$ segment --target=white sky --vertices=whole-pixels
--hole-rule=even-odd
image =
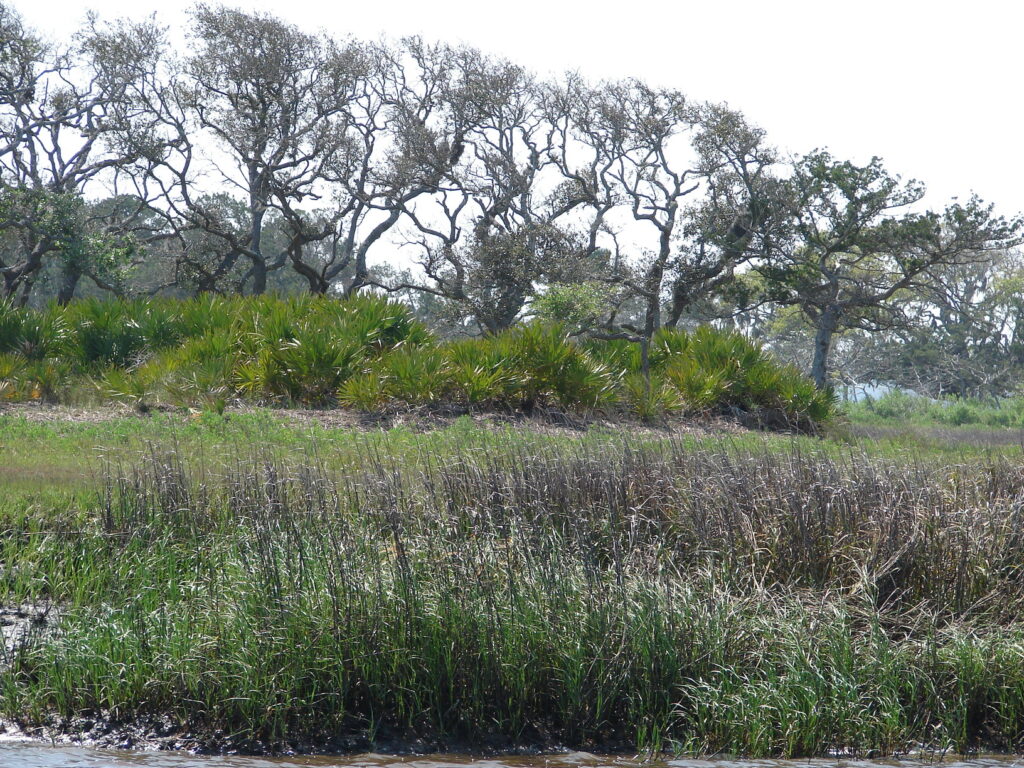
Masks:
[[[655,84],[675,87],[696,98],[726,102],[766,129],[771,142],[791,153],[827,146],[837,157],[863,162],[879,154],[890,171],[925,181],[930,206],[941,207],[953,196],[967,197],[973,190],[1008,215],[1024,209],[1024,100],[1022,96],[1024,5],[1014,0],[958,2],[909,0],[699,0],[610,2],[549,0],[361,0],[314,2],[310,0],[254,0],[241,6],[270,12],[305,27],[364,37],[418,33],[427,38],[469,43],[489,52],[505,55],[543,74],[575,69],[594,79],[637,76]],[[190,1],[169,0],[9,0],[30,24],[55,40],[72,32],[89,7],[105,17],[156,15],[162,22],[180,28]]]

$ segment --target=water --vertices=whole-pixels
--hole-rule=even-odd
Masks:
[[[643,762],[627,757],[594,755],[580,752],[551,755],[490,758],[454,755],[404,756],[369,754],[346,756],[320,756],[275,758],[227,756],[197,756],[184,753],[116,751],[77,747],[40,745],[36,743],[0,742],[0,768],[936,768],[1024,768],[1024,759],[996,756],[964,759],[948,758],[941,760],[853,760],[849,759],[773,760],[690,759]]]

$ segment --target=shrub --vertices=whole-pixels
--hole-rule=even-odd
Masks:
[[[28,311],[23,315],[18,335],[13,350],[28,360],[37,361],[62,356],[68,350],[69,332],[67,322],[59,310],[53,309],[43,312]]]
[[[350,338],[335,339],[317,329],[307,327],[300,331],[294,340],[284,342],[269,354],[268,375],[264,385],[266,395],[283,398],[293,403],[317,406],[332,403],[340,385],[355,372],[356,365],[363,358],[363,347]]]
[[[221,409],[234,397],[262,403],[316,407],[337,404],[371,410],[390,402],[418,406],[451,402],[468,408],[624,412],[651,422],[673,412],[723,413],[733,409],[777,411],[787,421],[807,428],[835,413],[835,398],[815,390],[808,379],[791,367],[779,366],[763,349],[739,333],[702,327],[692,332],[664,328],[654,335],[649,348],[650,384],[641,374],[641,345],[627,340],[578,339],[562,324],[532,322],[489,337],[438,343],[404,306],[372,294],[339,300],[328,297],[202,297],[186,300],[87,300],[42,311],[21,310],[0,302],[0,353],[9,355],[2,396],[50,399],[85,383],[105,397],[145,409],[163,399],[182,406]],[[958,411],[947,414],[962,423],[983,418],[982,412]]]
[[[388,394],[385,380],[376,372],[365,372],[353,376],[343,383],[337,394],[337,400],[339,405],[369,412],[377,410],[383,406],[388,400]]]
[[[891,390],[876,400],[868,402],[868,407],[879,416],[886,419],[906,419],[922,404],[921,400],[900,390]]]
[[[596,360],[581,346],[571,341],[562,325],[546,325],[535,322],[510,330],[498,339],[499,348],[519,374],[521,398],[525,409],[529,411],[538,405],[556,404],[566,408],[581,407],[587,409],[598,408],[614,402],[616,378],[611,369]]]
[[[661,377],[655,376],[649,380],[640,373],[630,373],[623,378],[623,396],[628,409],[632,413],[644,423],[654,423],[662,419],[667,415],[682,410],[684,402],[678,389]]]
[[[451,342],[443,348],[449,364],[453,397],[471,407],[484,405],[507,406],[523,385],[523,377],[512,359],[493,339],[485,338]]]
[[[86,299],[72,305],[66,316],[70,326],[70,342],[67,346],[71,356],[82,366],[92,366],[98,364],[107,366],[126,367],[132,364],[143,349],[152,348],[135,319],[132,310],[136,308],[131,302],[102,301],[95,299]]]
[[[954,426],[960,426],[970,424],[976,424],[980,422],[981,418],[977,409],[965,403],[958,403],[947,406],[941,416],[941,420]]]
[[[690,412],[708,412],[723,406],[729,401],[730,391],[730,382],[726,371],[705,368],[694,358],[681,356],[669,361],[665,368],[665,378],[675,387],[681,398],[684,408]]]
[[[164,383],[164,387],[173,402],[178,406],[223,412],[233,392],[232,381],[232,360],[228,358],[209,358],[190,367],[173,372]]]
[[[13,383],[20,398],[51,403],[58,403],[61,394],[69,384],[71,370],[71,366],[67,361],[47,359],[30,359],[17,373]]]
[[[11,301],[0,300],[0,353],[10,352],[16,348],[21,337],[21,329],[25,313],[17,309]]]
[[[419,405],[437,402],[447,397],[451,388],[451,372],[446,359],[439,349],[428,347],[409,347],[405,346],[390,353],[383,358],[379,370],[387,395],[392,399],[412,405]]]
[[[24,358],[8,353],[0,353],[0,400],[9,400],[19,397],[18,384],[19,376],[25,365]]]

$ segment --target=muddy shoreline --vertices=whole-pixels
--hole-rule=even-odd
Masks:
[[[496,740],[467,742],[446,739],[392,738],[385,736],[372,740],[362,736],[331,736],[264,741],[235,737],[220,731],[193,731],[166,718],[150,717],[119,723],[102,717],[78,717],[66,720],[55,717],[47,724],[31,726],[21,725],[14,721],[0,719],[0,741],[22,741],[28,744],[142,752],[171,752],[204,756],[269,757],[351,757],[368,754],[410,757],[437,755],[457,755],[470,759],[489,759],[507,757],[536,757],[580,754],[640,760],[647,763],[683,757],[668,751],[655,755],[638,755],[634,747],[623,742],[568,745],[553,741],[524,742],[515,744]],[[854,752],[838,751],[823,755],[783,758],[747,758],[731,755],[687,755],[692,760],[739,760],[763,763],[768,760],[783,762],[825,760],[879,760],[888,763],[905,760],[923,761],[932,764],[986,757],[1015,761],[1024,754],[980,747],[972,752],[959,753],[950,748],[917,744],[891,752]]]
[[[104,749],[147,751],[172,751],[203,755],[272,756],[276,757],[325,755],[348,756],[371,752],[400,756],[440,754],[459,754],[479,757],[532,756],[580,751],[611,756],[633,756],[637,751],[626,742],[568,745],[551,740],[524,741],[518,744],[495,738],[469,742],[450,739],[389,736],[385,733],[372,740],[357,734],[343,734],[289,738],[270,741],[234,736],[218,730],[210,731],[175,722],[170,717],[145,717],[119,722],[108,716],[82,716],[68,719],[52,716],[47,723],[30,725],[11,719],[0,719],[0,739],[35,743]]]

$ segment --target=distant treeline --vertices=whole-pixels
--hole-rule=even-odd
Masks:
[[[90,19],[70,42],[52,46],[0,1],[0,298],[20,306],[101,293],[125,296],[384,291],[402,298],[443,333],[497,334],[532,316],[559,319],[577,333],[631,340],[647,348],[660,327],[714,320],[734,323],[803,363],[822,388],[836,372],[847,378],[921,379],[916,384],[939,392],[1003,392],[1015,382],[1020,270],[1013,254],[1022,222],[1004,219],[976,197],[935,212],[920,209],[924,185],[891,175],[877,158],[862,166],[817,150],[797,158],[783,158],[739,112],[633,79],[594,83],[574,75],[552,80],[466,46],[421,41],[370,42],[308,32],[271,16],[200,4],[191,11],[187,45],[178,50],[158,22]]]

